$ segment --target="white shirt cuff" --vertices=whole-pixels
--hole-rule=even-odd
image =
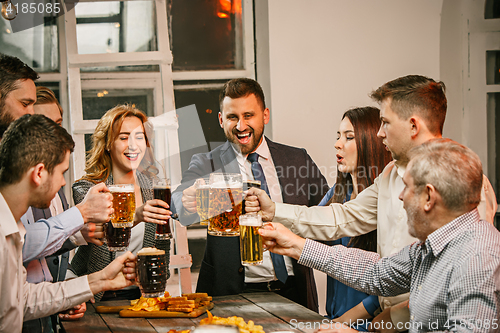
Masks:
[[[88,245],[88,244],[84,238],[80,231],[69,237],[70,240],[74,245],[79,246]]]

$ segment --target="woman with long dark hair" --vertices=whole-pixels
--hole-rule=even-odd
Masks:
[[[344,113],[337,135],[335,146],[337,153],[337,182],[327,193],[319,205],[323,206],[332,203],[342,203],[353,199],[361,192],[372,184],[374,180],[384,168],[387,163],[391,161],[391,155],[377,136],[378,130],[380,126],[379,109],[372,107],[353,108]],[[330,319],[338,318],[341,322],[359,319],[368,319],[374,317],[374,312],[379,308],[378,296],[371,296],[347,286],[328,276],[327,281],[327,302],[326,306],[327,314]],[[369,251],[377,252],[377,232],[375,230],[367,234],[351,238],[346,237],[328,243],[332,245],[341,244],[345,246],[360,248]],[[366,330],[366,327],[357,326],[357,330]],[[349,313],[344,314],[353,307],[357,307]]]

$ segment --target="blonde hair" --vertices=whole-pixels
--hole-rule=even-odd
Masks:
[[[37,100],[34,105],[52,104],[56,104],[60,112],[61,116],[63,116],[63,110],[53,91],[46,87],[40,86],[36,88],[36,94]]]
[[[87,174],[82,178],[95,182],[103,181],[109,177],[112,167],[112,163],[110,155],[112,144],[118,136],[124,119],[128,117],[136,117],[142,121],[145,133],[147,149],[144,157],[141,163],[141,171],[152,176],[158,172],[153,163],[154,159],[144,124],[148,121],[146,115],[141,111],[127,104],[123,105],[118,105],[107,111],[99,121],[92,137],[92,148],[88,151],[85,170]],[[142,166],[146,163],[146,167]]]

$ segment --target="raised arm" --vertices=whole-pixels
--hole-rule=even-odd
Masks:
[[[44,282],[36,284],[25,283],[23,287],[23,294],[24,320],[29,320],[44,317],[70,308],[89,300],[94,295],[100,292],[108,290],[118,290],[133,285],[135,278],[135,257],[131,252],[127,252],[110,263],[107,267],[102,270],[89,275],[61,282],[53,283]]]
[[[84,223],[82,216],[77,208],[73,207],[58,215],[47,219],[43,219],[39,220],[35,223],[28,224],[23,222],[26,229],[25,241],[23,247],[23,262],[28,262],[35,259],[43,258],[52,254],[59,250],[70,236],[77,232],[83,227]]]
[[[298,263],[324,272],[343,283],[349,286],[373,295],[390,296],[395,296],[409,291],[413,264],[412,253],[414,248],[407,247],[393,256],[382,258],[376,253],[355,248],[347,248],[340,245],[330,246],[308,239],[304,239],[296,235],[279,223],[273,223],[258,231],[263,236],[265,246],[271,251],[298,259]]]
[[[362,192],[354,199],[343,204],[332,204],[328,206],[320,206],[310,207],[278,203],[273,203],[263,191],[256,189],[249,189],[246,201],[247,212],[262,212],[263,220],[277,222],[282,224],[299,236],[319,240],[333,240],[348,236],[351,237],[365,234],[377,228],[378,200],[378,177],[373,184]]]

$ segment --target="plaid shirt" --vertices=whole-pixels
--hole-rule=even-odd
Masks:
[[[299,263],[325,272],[345,284],[368,293],[384,296],[393,296],[410,291],[410,321],[405,328],[412,332],[442,331],[465,332],[500,332],[500,233],[490,224],[479,219],[478,210],[474,209],[450,222],[429,235],[425,242],[416,242],[406,247],[398,253],[388,257],[380,258],[378,254],[353,248],[346,248],[340,245],[330,247],[308,239],[301,255]]]

